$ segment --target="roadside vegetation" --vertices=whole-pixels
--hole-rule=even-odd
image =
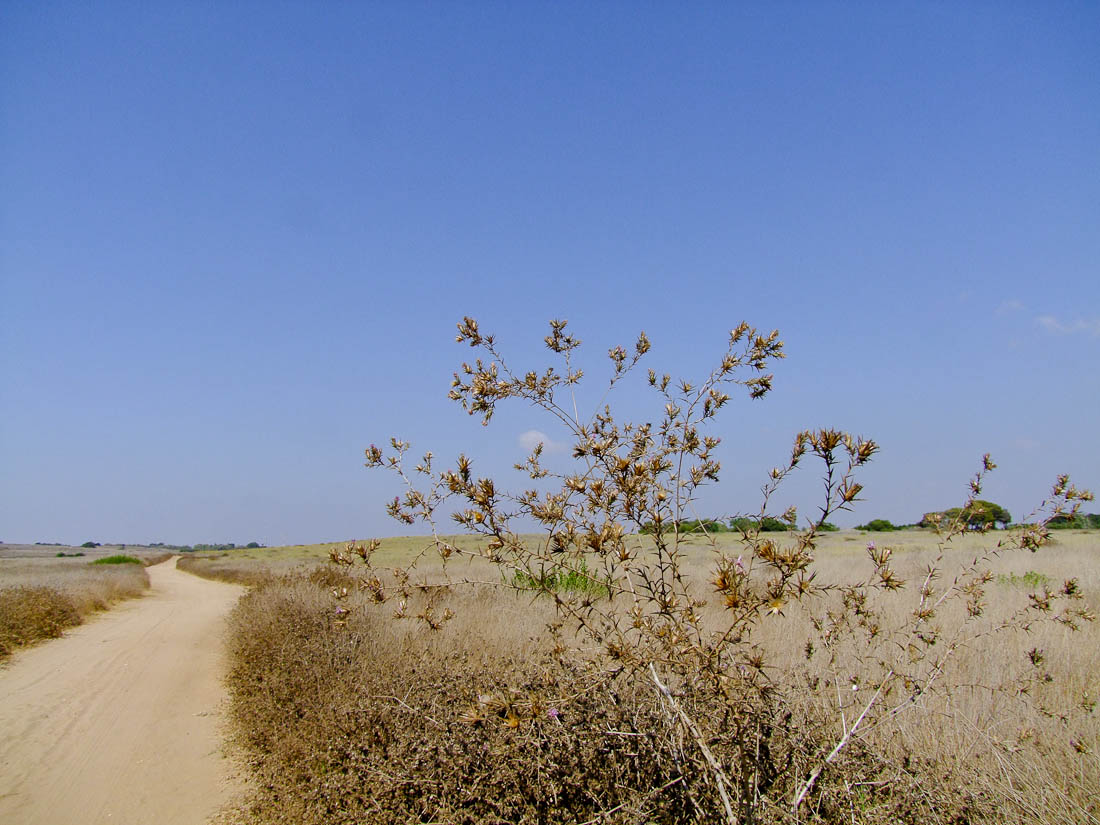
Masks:
[[[260,565],[247,558],[233,557],[226,558],[219,554],[214,555],[195,555],[181,556],[175,564],[178,569],[203,578],[248,586],[253,586],[265,583],[273,574],[268,566]]]
[[[1054,541],[1046,528],[1053,518],[1074,517],[1091,495],[1058,477],[1046,502],[1019,527],[989,533],[999,521],[979,496],[994,462],[986,455],[957,512],[933,519],[925,530],[887,531],[875,538],[823,526],[860,499],[859,472],[878,450],[874,442],[829,429],[798,433],[789,460],[769,473],[759,511],[741,519],[686,520],[699,489],[720,476],[712,421],[738,388],[759,399],[771,389],[770,363],[783,356],[779,337],[739,325],[716,369],[698,384],[648,372],[661,404],[652,423],[621,422],[605,406],[589,419],[578,416],[571,392],[582,376],[565,322],[553,322],[545,343],[561,360],[560,368],[512,371],[489,335],[465,318],[457,338],[480,352],[456,373],[450,397],[488,424],[498,404],[513,398],[541,409],[572,431],[574,465],[544,465],[541,446],[516,467],[530,477],[519,492],[474,474],[465,455],[440,470],[430,451],[417,460],[403,440],[366,450],[367,465],[390,470],[404,491],[387,506],[393,519],[427,537],[331,547],[332,566],[311,571],[274,570],[242,599],[232,617],[230,682],[234,725],[257,782],[241,819],[249,823],[689,823],[935,823],[1096,822],[1100,816],[1100,727],[1094,705],[1100,692],[1100,637],[1091,621],[1100,603],[1095,537],[1071,531]],[[806,516],[770,508],[785,480],[807,463],[816,465],[825,484],[819,506]],[[643,333],[632,349],[611,348],[611,390],[651,348]]]
[[[122,563],[99,559],[89,563],[81,553],[70,553],[63,557],[37,558],[0,558],[0,659],[8,658],[17,648],[62,635],[65,629],[81,624],[89,615],[123,600],[140,596],[149,588],[149,579],[144,566],[166,560],[170,556],[150,554],[141,559],[132,558],[132,563]]]
[[[236,736],[254,771],[253,794],[240,822],[585,822],[621,804],[599,821],[626,822],[645,811],[649,822],[691,822],[694,799],[714,790],[700,772],[688,777],[667,751],[676,733],[652,688],[620,682],[588,660],[594,651],[559,622],[552,597],[487,584],[455,585],[434,596],[432,619],[454,614],[436,629],[422,619],[394,622],[394,603],[377,603],[375,591],[341,569],[307,567],[267,575],[262,557],[237,563],[262,579],[239,604],[231,618],[231,697]],[[1100,734],[1097,716],[1079,705],[1095,696],[1100,665],[1100,629],[1088,623],[1076,635],[1057,624],[1009,635],[1003,645],[967,648],[944,677],[981,683],[992,672],[1003,674],[1003,691],[934,687],[892,725],[881,725],[826,775],[815,816],[822,821],[861,822],[1089,822],[1100,770],[1094,757]],[[813,607],[796,605],[771,619],[756,641],[773,684],[796,680],[783,690],[792,718],[765,741],[779,765],[792,764],[822,734],[820,717],[836,685],[824,683],[827,661],[806,657],[805,645],[816,638]],[[1100,574],[1095,537],[1082,533],[1032,556],[994,560],[988,622],[1004,622],[1046,588],[1078,575],[1089,610],[1100,610]],[[816,564],[830,580],[857,583],[864,572],[867,540],[845,531],[822,541]],[[914,531],[893,547],[897,574],[918,576],[938,555],[928,536]],[[733,760],[720,718],[708,718],[704,730],[715,759]],[[1029,651],[1041,651],[1043,678],[1032,697],[1014,695],[1013,679],[1031,682]],[[709,563],[707,548],[696,547],[685,562],[685,574],[705,587]],[[860,651],[850,648],[833,665],[859,673]],[[959,537],[960,555],[979,548],[981,536]],[[707,606],[706,625],[721,627],[720,605]],[[440,581],[442,567],[436,559],[424,569],[425,580]],[[767,780],[777,802],[790,775]],[[852,701],[868,686],[847,684],[845,701]],[[865,786],[844,787],[852,771],[864,775]],[[905,621],[905,606],[895,604],[888,618]],[[783,821],[788,812],[775,807],[770,818]],[[775,739],[796,738],[778,753]]]

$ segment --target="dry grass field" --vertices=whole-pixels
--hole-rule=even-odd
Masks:
[[[150,585],[144,566],[169,558],[167,554],[146,550],[133,552],[142,564],[92,564],[95,560],[109,557],[118,548],[108,547],[85,552],[78,548],[4,545],[4,556],[0,558],[0,660],[17,648],[44,639],[58,637],[66,628],[79,625],[93,612],[106,609],[116,602],[142,595]],[[61,551],[68,555],[59,558]]]
[[[601,665],[567,623],[558,625],[552,599],[495,585],[501,574],[476,563],[450,575],[489,583],[414,593],[406,615],[415,616],[429,598],[436,616],[452,610],[456,618],[431,631],[425,621],[394,621],[394,604],[379,605],[340,568],[320,566],[334,544],[189,556],[185,567],[211,576],[258,583],[231,617],[231,687],[236,734],[254,771],[254,796],[238,817],[244,823],[574,822],[688,823],[719,815],[712,782],[681,759],[684,746],[653,684]],[[894,571],[908,583],[874,608],[883,632],[869,640],[858,634],[824,654],[807,654],[834,595],[793,604],[760,622],[750,643],[764,653],[768,695],[775,711],[764,731],[751,732],[775,774],[754,780],[753,822],[1100,822],[1100,715],[1092,709],[1100,691],[1100,627],[1084,622],[1076,633],[1056,622],[997,629],[1047,589],[1076,577],[1089,610],[1100,613],[1100,533],[1062,530],[1039,553],[1016,552],[990,561],[985,614],[968,624],[962,607],[942,613],[943,645],[958,644],[924,694],[879,717],[821,774],[808,805],[792,815],[790,798],[828,745],[844,736],[905,627],[918,595],[918,578],[936,555],[934,536],[921,531],[873,534],[845,531],[827,536],[816,553],[820,580],[844,584],[868,574],[867,542],[892,547]],[[737,735],[722,711],[683,691],[678,702],[690,708],[716,761],[732,766],[749,733]],[[959,536],[949,547],[943,577],[998,539],[996,534]],[[403,564],[426,543],[423,539],[384,540],[375,565]],[[705,590],[712,549],[700,543],[684,567]],[[712,631],[722,631],[723,611],[711,603],[701,610]],[[443,580],[437,559],[417,568],[426,582]],[[731,553],[738,551],[733,536],[721,536]]]

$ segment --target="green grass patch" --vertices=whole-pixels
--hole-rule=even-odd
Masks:
[[[583,594],[601,598],[609,595],[610,591],[606,584],[598,579],[588,568],[583,560],[578,567],[572,568],[559,567],[548,570],[539,575],[531,575],[518,570],[514,575],[512,585],[519,589],[547,592],[565,592]]]
[[[94,560],[89,564],[98,565],[136,564],[141,565],[141,559],[126,555],[113,555]]]
[[[1020,575],[1014,573],[997,575],[997,581],[999,584],[1012,586],[1025,586],[1031,589],[1036,589],[1052,582],[1051,578],[1037,571],[1032,570]]]

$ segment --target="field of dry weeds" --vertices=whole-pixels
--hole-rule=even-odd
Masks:
[[[10,655],[16,648],[45,639],[58,637],[65,629],[81,624],[94,611],[107,609],[116,602],[142,595],[150,584],[144,566],[168,559],[167,553],[137,552],[143,564],[91,564],[95,559],[106,557],[106,551],[86,555],[58,557],[57,552],[78,553],[76,548],[36,547],[19,548],[5,545],[5,557],[0,558],[0,659]]]
[[[558,623],[551,598],[485,584],[430,593],[434,611],[452,610],[456,618],[433,631],[424,621],[393,621],[393,605],[380,606],[337,568],[308,569],[329,547],[275,549],[268,573],[261,550],[250,557],[190,558],[187,565],[211,575],[260,582],[232,614],[230,687],[236,736],[252,766],[254,795],[239,817],[246,823],[571,822],[693,822],[719,815],[718,801],[707,773],[690,770],[680,732],[650,682],[630,677],[630,667],[596,669],[567,625]],[[1100,720],[1093,707],[1100,690],[1100,630],[1091,623],[1074,632],[1054,622],[1025,631],[996,629],[1038,593],[1076,577],[1092,612],[1100,611],[1100,534],[1062,530],[1049,548],[992,560],[987,609],[975,640],[962,646],[931,690],[885,716],[829,766],[814,787],[812,803],[793,816],[789,801],[816,758],[852,724],[853,710],[874,686],[860,683],[875,645],[852,646],[827,660],[811,649],[825,604],[792,605],[763,622],[753,644],[766,651],[775,713],[752,730],[732,730],[727,712],[683,691],[677,701],[691,712],[716,760],[733,762],[748,742],[771,775],[753,778],[755,822],[1100,822]],[[912,581],[936,552],[928,535],[918,531],[872,536],[847,531],[829,536],[817,552],[820,575],[831,581],[855,580],[866,573],[868,540],[892,546],[895,571]],[[911,585],[880,616],[904,627],[917,589]],[[962,563],[995,536],[963,536],[951,548]],[[687,565],[700,582],[708,578],[708,547]],[[394,559],[412,552],[416,540],[400,539],[387,552]],[[705,619],[721,631],[722,611],[708,604]]]

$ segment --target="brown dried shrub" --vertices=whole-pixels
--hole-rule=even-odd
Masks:
[[[662,759],[651,741],[663,729],[653,695],[621,695],[580,664],[558,656],[545,644],[488,637],[418,632],[397,635],[387,616],[361,602],[341,620],[334,620],[330,594],[304,576],[274,581],[245,595],[233,616],[231,690],[234,715],[260,787],[251,812],[254,822],[530,822],[583,821],[615,807],[623,814],[603,821],[626,821],[644,808],[652,822],[679,822],[687,786],[673,761]],[[553,617],[543,609],[539,620]]]
[[[693,743],[687,740],[659,694],[643,683],[620,679],[593,667],[576,645],[541,630],[548,623],[556,627],[551,603],[483,589],[463,597],[449,592],[436,607],[453,607],[457,618],[440,630],[396,622],[364,593],[352,593],[334,613],[331,592],[304,572],[271,579],[242,598],[231,619],[231,700],[238,741],[248,755],[255,788],[243,819],[251,823],[410,823],[703,822],[723,815],[707,774],[692,768]],[[963,822],[987,802],[978,794],[952,790],[941,766],[912,759],[902,767],[857,744],[818,781],[815,808],[818,821],[850,821],[848,779],[864,778],[862,822]],[[768,753],[769,775],[743,778],[766,798],[783,800],[795,789],[822,743],[812,704],[778,704],[751,722],[713,697],[682,684],[675,697],[688,710],[716,757],[729,766],[739,764],[736,749],[747,747]],[[762,804],[755,821],[784,821],[785,807]]]
[[[0,658],[9,655],[15,648],[41,640],[59,637],[66,628],[78,625],[83,621],[81,615],[72,599],[54,588],[42,586],[19,586],[11,588],[0,589]]]
[[[85,559],[3,559],[0,569],[0,657],[6,657],[16,647],[59,636],[65,628],[81,624],[91,613],[107,609],[116,602],[142,595],[149,586],[149,577],[142,565],[89,565]]]

